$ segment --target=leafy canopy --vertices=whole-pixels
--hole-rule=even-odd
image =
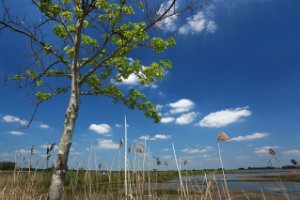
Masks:
[[[122,0],[118,1],[98,0],[33,0],[35,7],[43,14],[43,20],[39,25],[34,27],[36,29],[47,27],[51,27],[53,35],[57,38],[48,40],[37,32],[32,33],[24,30],[24,35],[29,37],[31,41],[37,43],[33,50],[41,52],[38,56],[39,62],[28,68],[26,72],[14,75],[14,80],[34,83],[35,92],[38,102],[43,102],[49,100],[54,96],[68,92],[70,89],[70,81],[73,77],[74,72],[79,74],[76,83],[80,89],[80,95],[104,95],[110,97],[116,102],[121,102],[126,106],[132,109],[136,108],[144,111],[145,116],[152,118],[155,122],[159,122],[160,118],[155,105],[148,101],[145,95],[136,89],[131,89],[127,92],[118,84],[133,74],[137,76],[142,86],[148,85],[159,79],[163,78],[165,69],[171,68],[172,64],[170,60],[164,59],[155,61],[148,65],[143,65],[140,59],[129,59],[129,53],[139,48],[145,48],[152,49],[156,54],[160,54],[170,47],[174,46],[177,42],[172,38],[151,37],[149,32],[154,25],[164,18],[167,12],[159,15],[155,13],[150,19],[143,21],[136,21],[137,18],[142,18],[142,11],[145,7],[141,1],[130,1]],[[57,80],[63,80],[61,85],[56,84]]]

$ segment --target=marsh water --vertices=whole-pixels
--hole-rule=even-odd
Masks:
[[[275,195],[282,195],[286,193],[294,199],[300,199],[300,182],[291,179],[300,176],[300,170],[240,170],[229,174],[225,174],[226,179],[229,190],[239,191],[254,192],[258,192],[271,193]],[[183,183],[192,186],[205,186],[207,182],[211,180],[215,180],[214,188],[222,190],[225,186],[224,185],[224,179],[222,174],[217,174],[215,175],[200,175],[183,177]],[[179,184],[179,179],[176,179],[168,181],[169,186]]]

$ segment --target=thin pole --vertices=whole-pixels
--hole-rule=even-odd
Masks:
[[[125,178],[124,183],[125,181],[124,187],[125,185],[125,197],[126,199],[128,194],[127,187],[127,127],[126,116],[124,117],[125,119],[125,160],[124,158],[125,162],[124,160],[125,164],[124,162],[125,168]]]

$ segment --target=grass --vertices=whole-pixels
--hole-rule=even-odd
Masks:
[[[203,182],[195,182],[195,180],[186,178],[198,175],[210,175],[215,172],[208,174],[204,171],[190,171],[182,170],[181,175],[188,180],[183,182],[184,192],[178,184],[175,184],[167,187],[164,183],[170,180],[178,179],[178,171],[156,171],[146,172],[147,176],[143,178],[143,172],[129,172],[128,187],[129,194],[136,199],[198,199],[205,200],[224,199],[228,199],[228,192],[230,192],[231,199],[289,199],[289,196],[273,196],[265,192],[265,194],[252,192],[234,191],[224,191],[221,187],[217,188],[215,180],[209,180],[204,178]],[[69,172],[64,186],[63,199],[125,199],[124,182],[124,173],[118,172],[104,173],[103,171],[99,172],[91,171],[79,170]],[[0,199],[6,199],[10,200],[19,199],[25,200],[34,199],[47,199],[47,190],[50,183],[51,175],[51,171],[30,170],[32,171],[13,170],[15,171],[0,171]],[[290,177],[282,176],[280,181],[288,181]],[[269,178],[273,181],[279,181],[278,176],[275,179]],[[219,173],[223,173],[220,169]],[[151,182],[147,182],[150,178]]]
[[[223,165],[219,143],[228,141],[227,134],[221,133],[218,139],[218,145],[221,167],[217,170],[181,170],[181,164],[177,160],[174,144],[173,149],[177,170],[171,171],[150,171],[150,159],[153,159],[150,153],[139,144],[133,157],[130,164],[128,164],[129,170],[126,174],[127,178],[125,183],[125,175],[124,171],[112,171],[111,168],[105,171],[77,170],[70,170],[67,175],[63,190],[62,199],[67,200],[88,200],[101,199],[110,200],[147,199],[160,200],[179,199],[190,200],[194,199],[205,200],[222,200],[245,199],[249,200],[260,199],[264,200],[273,199],[271,200],[283,199],[287,200],[292,199],[286,192],[282,182],[300,182],[300,175],[296,174],[280,176],[255,176],[263,181],[273,181],[281,184],[281,192],[275,196],[267,191],[255,192],[229,190],[227,182],[235,180],[227,180],[225,174],[236,173],[246,173],[250,170],[225,170]],[[52,174],[51,170],[47,170],[35,168],[25,169],[17,168],[14,163],[14,171],[0,171],[0,200],[42,200],[47,199],[47,191],[50,184]],[[216,174],[222,174],[223,180],[217,180],[214,178]],[[156,157],[157,167],[163,163]],[[201,175],[202,179],[196,179],[192,177]],[[30,159],[30,167],[33,154],[31,150]],[[47,156],[50,151],[50,146],[47,150]],[[174,184],[168,181],[177,180]],[[186,160],[183,165],[189,164]],[[275,157],[275,151],[271,153]],[[11,167],[11,163],[6,167]],[[131,151],[134,150],[132,145]],[[264,169],[265,173],[268,170]]]

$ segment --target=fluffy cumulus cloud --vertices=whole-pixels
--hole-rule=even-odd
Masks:
[[[181,4],[180,6],[180,2],[177,2],[174,6],[167,14],[169,17],[164,18],[163,20],[158,23],[158,25],[163,31],[170,32],[177,32],[182,35],[194,34],[204,32],[213,33],[217,30],[217,25],[213,18],[214,18],[214,13],[215,7],[213,6],[206,7],[204,11],[203,10],[198,12],[194,15],[185,19],[183,23],[181,23],[177,16],[178,15],[174,15],[174,11],[178,10],[178,7],[183,6],[185,5]],[[159,9],[157,13],[157,15],[161,15],[162,14],[171,6],[172,0],[168,0],[168,1],[161,4]]]
[[[230,139],[230,141],[241,141],[254,140],[264,138],[269,136],[271,134],[267,133],[254,133],[250,135],[248,135],[235,137]]]
[[[174,117],[164,117],[162,118],[161,119],[161,123],[170,123],[174,121],[175,120]]]
[[[251,115],[251,112],[248,107],[242,107],[244,108],[227,109],[211,113],[206,116],[196,124],[199,126],[204,127],[223,127],[241,120],[242,119]]]
[[[114,142],[110,139],[99,139],[97,142],[96,148],[103,149],[117,149],[119,148],[119,144]]]
[[[129,87],[136,86],[140,84],[140,80],[138,76],[135,74],[133,73],[129,75],[126,79],[122,77],[121,78],[121,82],[116,82],[112,81],[117,85],[125,85]],[[151,84],[143,85],[144,89],[145,88],[157,89],[158,87],[159,86],[155,83],[149,83]],[[142,74],[141,72],[140,74]]]
[[[4,115],[2,118],[3,121],[7,123],[18,123],[23,126],[24,126],[28,125],[28,121],[25,120],[20,118],[21,117],[17,117],[12,115]]]
[[[300,155],[300,150],[289,150],[287,151],[283,151],[282,154],[287,155],[291,155],[295,156],[296,155]]]
[[[18,131],[10,131],[9,134],[16,136],[20,136],[24,135],[24,132]]]
[[[274,149],[275,150],[279,148],[278,146],[264,146],[262,147],[256,148],[254,152],[256,154],[268,154],[269,153],[269,149]]]
[[[171,137],[171,135],[157,134],[155,136],[151,137],[148,135],[144,135],[139,137],[140,140],[152,140],[150,141],[159,140],[163,140],[170,139]]]
[[[187,124],[188,124],[192,123],[195,119],[197,117],[198,113],[194,112],[189,112],[191,113],[183,114],[177,118],[176,119],[176,124],[182,125]]]
[[[172,103],[168,104],[171,108],[171,111],[170,109],[171,114],[181,113],[183,112],[187,112],[191,110],[194,106],[195,105],[194,102],[188,99],[181,99],[177,101]]]
[[[138,79],[137,75],[133,74],[130,74],[125,80],[122,76],[121,80],[122,82],[120,84],[132,86],[138,85],[139,83],[139,77]]]
[[[99,125],[95,124],[91,124],[89,127],[89,129],[97,133],[101,134],[105,134],[111,131],[111,127],[107,124],[97,124]]]
[[[214,33],[216,31],[217,27],[217,25],[210,15],[208,13],[201,11],[195,15],[186,19],[186,24],[182,25],[178,30],[179,34],[185,35],[189,34],[193,34],[200,33],[205,31],[210,33]]]

